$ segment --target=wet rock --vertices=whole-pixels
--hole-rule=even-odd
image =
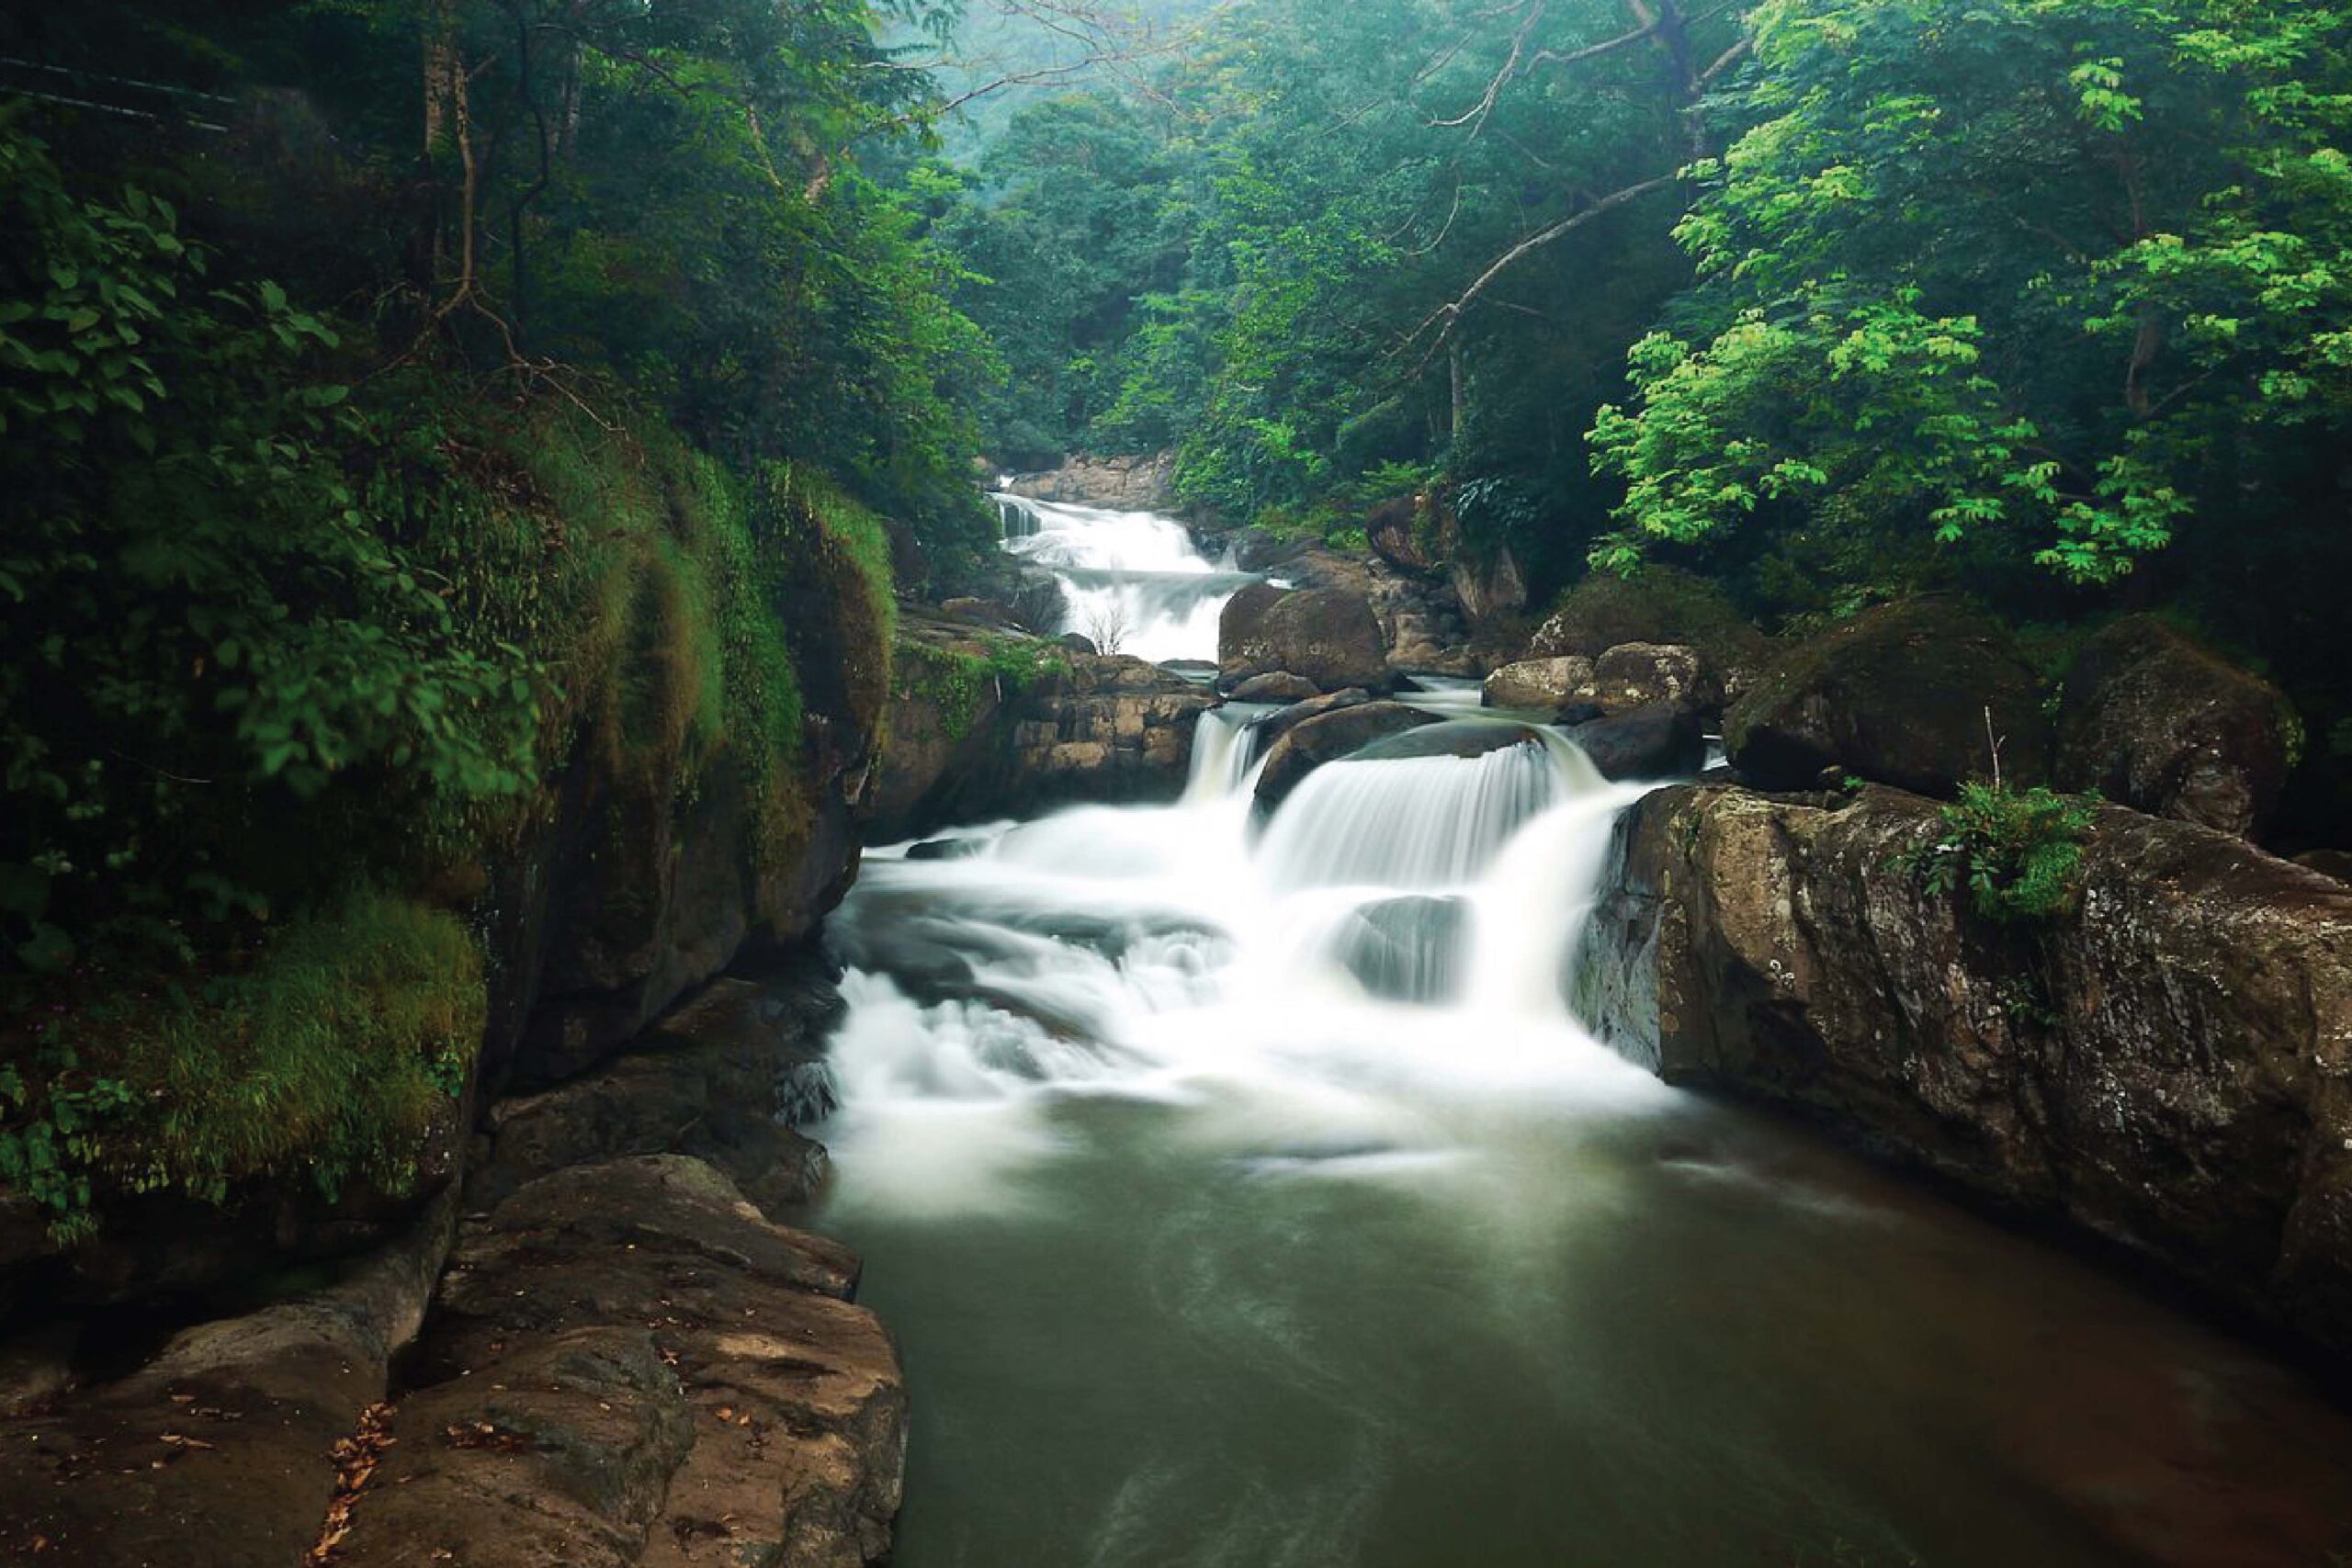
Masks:
[[[1490,707],[1535,711],[1555,711],[1577,700],[1590,700],[1594,668],[1590,660],[1564,658],[1520,661],[1497,670],[1487,677],[1482,689],[1482,704]]]
[[[1555,713],[1553,722],[1557,725],[1573,728],[1607,716],[1607,710],[1598,702],[1580,699],[1566,703]]]
[[[1287,672],[1311,682],[1319,691],[1334,691],[1354,686],[1385,690],[1391,682],[1386,646],[1380,624],[1364,595],[1342,590],[1304,590],[1282,594],[1267,604],[1245,588],[1221,617],[1219,660],[1223,676],[1236,681],[1264,673]]]
[[[979,838],[948,838],[917,842],[906,851],[905,859],[918,863],[952,861],[974,858],[987,848],[987,840]]]
[[[1440,757],[1472,760],[1517,746],[1543,746],[1543,736],[1529,727],[1487,719],[1444,720],[1373,742],[1354,754],[1363,761],[1404,760]]]
[[[1596,916],[1585,973],[1619,978],[1622,989],[1580,998],[1589,1017],[1673,1081],[1713,1086],[1806,1113],[1879,1151],[1923,1166],[2001,1202],[2068,1220],[2155,1259],[2177,1276],[2312,1338],[2338,1357],[2352,1355],[2352,890],[2211,829],[2105,807],[2086,852],[2079,912],[2025,930],[1986,925],[1957,896],[1932,896],[1894,863],[1944,830],[1933,801],[1876,788],[1834,808],[1719,788],[1683,787],[1652,794],[1620,826],[1622,867]]]
[[[1228,694],[1230,700],[1247,703],[1271,703],[1287,705],[1311,700],[1323,694],[1315,682],[1285,671],[1252,676],[1238,683]]]
[[[2047,779],[2050,728],[2041,709],[2038,680],[2004,629],[1951,598],[1931,597],[1874,609],[1781,655],[1726,715],[1724,737],[1729,760],[1761,788],[1792,790],[1814,787],[1825,774],[1855,776],[1930,795],[1950,795],[1965,781],[1993,774],[1993,739],[2001,740],[2000,771],[2010,784],[2029,785]]]
[[[1656,705],[1684,705],[1702,712],[1721,711],[1722,687],[1705,669],[1698,650],[1683,646],[1633,642],[1608,649],[1595,663],[1591,684],[1594,698],[1608,713],[1622,713]]]
[[[110,1568],[293,1568],[317,1542],[338,1480],[329,1450],[352,1432],[361,1409],[385,1397],[390,1359],[414,1337],[455,1228],[455,1200],[444,1199],[401,1239],[326,1290],[243,1317],[203,1325],[175,1337],[150,1364],[112,1384],[82,1392],[37,1414],[0,1422],[0,1560]]]
[[[1326,714],[1365,705],[1373,701],[1371,694],[1362,688],[1351,688],[1295,704],[1260,720],[1255,727],[1261,747],[1270,748],[1284,735],[1303,723]]]
[[[2090,640],[2067,674],[2060,720],[2056,775],[2070,791],[2093,790],[2156,816],[2200,824],[2242,837],[2257,837],[2284,788],[2290,768],[2292,707],[2276,687],[2225,660],[2152,615],[2120,620]]]
[[[1090,638],[1079,633],[1067,633],[1057,638],[1057,645],[1066,651],[1087,656],[1094,656],[1100,652],[1098,646]]]
[[[708,1160],[770,1210],[780,1213],[813,1199],[830,1169],[825,1151],[788,1124],[810,1111],[808,1079],[830,1083],[824,1062],[824,1035],[839,1013],[838,996],[823,975],[801,968],[762,980],[729,978],[716,982],[649,1031],[628,1052],[585,1077],[546,1092],[502,1101],[488,1113],[489,1152],[469,1177],[468,1199],[473,1208],[492,1206],[524,1185],[565,1168],[641,1155],[681,1153]]]
[[[1467,973],[1471,931],[1469,907],[1463,898],[1413,896],[1363,905],[1350,913],[1333,945],[1333,954],[1373,997],[1399,1001],[1441,1002],[1455,995]]]
[[[771,1224],[712,1168],[689,1158],[651,1157],[570,1169],[526,1185],[486,1218],[467,1225],[413,1361],[414,1388],[400,1402],[392,1447],[362,1497],[339,1562],[350,1568],[402,1568],[433,1561],[499,1568],[628,1568],[650,1563],[854,1568],[886,1558],[902,1484],[907,1406],[895,1352],[873,1314],[850,1303],[857,1260],[836,1244]]]
[[[1523,636],[1525,622],[1517,620],[1527,612],[1528,593],[1525,579],[1515,558],[1507,547],[1498,547],[1482,560],[1458,555],[1452,566],[1453,585],[1464,614],[1478,629],[1496,622],[1517,622]]]
[[[1330,711],[1300,723],[1283,734],[1268,753],[1255,795],[1255,810],[1266,815],[1281,804],[1315,768],[1354,753],[1375,741],[1439,721],[1429,714],[1394,702],[1371,702]]]
[[[1705,729],[1696,711],[1672,703],[1655,703],[1621,715],[1595,719],[1574,728],[1570,737],[1605,777],[1614,782],[1661,780],[1693,775],[1705,761]]]

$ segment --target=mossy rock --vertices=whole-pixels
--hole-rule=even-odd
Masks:
[[[1770,655],[1771,644],[1712,581],[1670,567],[1650,566],[1633,578],[1599,572],[1565,592],[1532,640],[1527,657],[1536,659],[1572,657],[1597,660],[1610,649],[1630,644],[1678,645],[1694,648],[1719,678],[1735,676],[1761,665]]]
[[[1840,773],[1930,795],[1951,796],[1965,780],[1993,777],[1996,765],[2005,783],[2022,787],[2047,781],[2052,736],[2035,672],[2002,626],[1955,599],[1937,595],[1876,608],[1789,649],[1762,671],[1725,717],[1724,742],[1730,760],[1749,781],[1766,789],[1804,789]]]

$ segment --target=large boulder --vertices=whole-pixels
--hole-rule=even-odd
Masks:
[[[1604,652],[1594,665],[1590,694],[1607,713],[1617,714],[1660,704],[1689,707],[1709,712],[1721,710],[1722,688],[1695,649],[1685,646],[1638,642],[1620,645]]]
[[[1518,661],[1496,670],[1485,679],[1481,699],[1485,706],[1528,711],[1555,712],[1578,700],[1590,699],[1595,665],[1588,659],[1565,657]]]
[[[2276,687],[2212,653],[2153,615],[2122,619],[2090,639],[2066,676],[2059,725],[2056,776],[2066,789],[2098,792],[2154,815],[2200,824],[2243,837],[2258,836],[2291,772],[2294,739],[2292,708]]]
[[[1630,578],[1604,572],[1589,577],[1565,593],[1531,639],[1527,658],[1580,657],[1596,660],[1611,649],[1630,644],[1660,644],[1693,648],[1709,673],[1736,693],[1769,656],[1770,641],[1706,579],[1670,567],[1650,566]]]
[[[1309,720],[1340,710],[1367,705],[1374,699],[1363,688],[1350,688],[1342,691],[1295,703],[1261,718],[1252,727],[1261,750],[1269,750],[1288,732]]]
[[[1390,682],[1387,651],[1380,623],[1364,595],[1342,590],[1303,590],[1283,593],[1268,604],[1246,587],[1220,618],[1220,670],[1226,680],[1237,682],[1264,673],[1285,672],[1303,678],[1325,692],[1356,686],[1385,690]]]
[[[2008,783],[2026,786],[2047,779],[2050,730],[2035,673],[1999,626],[1949,597],[1929,597],[1873,609],[1780,655],[1727,714],[1724,737],[1730,760],[1745,778],[1767,789],[1808,789],[1828,774],[1846,773],[1925,794],[1950,796],[1962,781],[1993,775],[1997,739],[2001,776]]]
[[[1962,895],[1934,893],[1894,865],[1947,831],[1934,802],[1875,788],[1834,809],[1726,788],[1694,786],[1653,793],[1621,822],[1621,867],[1597,911],[1582,972],[1594,988],[1579,1004],[1601,1032],[1675,1081],[1728,1090],[1807,1114],[1855,1139],[2027,1213],[2064,1216],[2270,1320],[2292,1327],[2341,1358],[2352,1349],[2352,887],[2268,857],[2222,832],[2101,807],[2084,853],[2079,909],[2024,931],[1984,922]]]
[[[1617,782],[1662,780],[1696,774],[1705,760],[1705,736],[1702,722],[1696,711],[1674,703],[1656,703],[1619,715],[1591,720],[1572,729],[1571,738],[1605,778]]]
[[[1439,721],[1428,713],[1392,702],[1371,702],[1340,708],[1306,720],[1287,730],[1269,751],[1256,791],[1255,810],[1270,815],[1317,767],[1352,754],[1375,741]]]
[[[1452,719],[1408,729],[1371,743],[1354,754],[1363,761],[1414,760],[1442,757],[1458,760],[1475,760],[1517,746],[1543,747],[1543,735],[1527,726],[1490,718]]]
[[[907,1404],[895,1351],[874,1314],[851,1303],[858,1261],[839,1245],[772,1224],[713,1168],[685,1157],[654,1156],[566,1169],[528,1184],[464,1231],[425,1331],[405,1366],[409,1385],[395,1416],[399,1441],[372,1467],[334,1562],[348,1568],[400,1568],[437,1562],[522,1568],[629,1568],[643,1562],[762,1562],[784,1568],[858,1568],[887,1557],[902,1486]]]

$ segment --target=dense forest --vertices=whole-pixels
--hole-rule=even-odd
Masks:
[[[898,597],[981,589],[1002,568],[975,476],[1093,454],[1175,453],[1178,494],[1201,516],[1363,547],[1367,515],[1404,502],[1434,556],[1512,561],[1543,603],[1594,574],[1631,575],[1781,632],[1932,589],[1957,590],[2013,622],[2052,669],[2103,619],[2153,605],[2270,672],[2298,707],[2302,763],[2281,837],[2315,840],[2352,791],[2352,686],[2330,605],[2347,568],[2352,408],[2352,18],[2291,0],[1424,0],[967,7],[943,0],[354,0],[110,3],[10,15],[0,33],[6,236],[0,273],[0,914],[10,1008],[1,1169],[71,1232],[107,1181],[207,1194],[284,1164],[396,1181],[413,1129],[462,1089],[482,1000],[462,920],[481,860],[551,810],[551,783],[592,736],[621,773],[684,794],[721,770],[751,779],[764,852],[787,860],[810,829],[802,763],[829,743],[803,599],[837,580],[866,606],[848,665],[879,691]],[[313,1002],[322,991],[377,998],[332,1049]]]
[[[1930,588],[1961,589],[2035,632],[2055,669],[2079,629],[2122,610],[2160,606],[2278,674],[2301,706],[2313,763],[2300,782],[2305,831],[2322,832],[2347,778],[2352,695],[2326,605],[2346,565],[2347,277],[2346,91],[2352,24],[2333,6],[2153,0],[1821,0],[1701,7],[1664,0],[1370,1],[1336,11],[1299,0],[1250,0],[1220,9],[1201,47],[1137,85],[1114,84],[1024,107],[970,168],[934,171],[929,232],[967,268],[956,297],[1013,370],[983,413],[990,453],[1008,468],[1046,464],[1062,451],[1180,451],[1179,490],[1197,505],[1359,543],[1366,512],[1401,495],[1437,497],[1467,551],[1512,550],[1542,597],[1594,572],[1694,571],[1768,626],[1799,628]]]

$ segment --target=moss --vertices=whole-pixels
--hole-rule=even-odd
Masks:
[[[1651,564],[1631,577],[1598,572],[1569,589],[1554,603],[1546,621],[1548,652],[1592,658],[1628,642],[1678,643],[1696,648],[1724,668],[1753,661],[1767,646],[1767,640],[1716,584],[1691,572]]]
[[[237,968],[216,975],[194,996],[176,989],[73,1012],[53,1021],[26,1055],[32,1071],[0,1074],[15,1109],[0,1125],[0,1160],[11,1180],[44,1203],[62,1238],[87,1231],[91,1205],[111,1190],[176,1190],[216,1203],[249,1179],[301,1170],[330,1201],[356,1180],[396,1194],[413,1188],[420,1158],[436,1126],[452,1127],[486,1024],[483,963],[474,939],[455,915],[368,889],[353,895],[330,915],[288,924]]]
[[[927,702],[939,714],[943,732],[950,741],[960,741],[969,736],[984,697],[993,689],[1010,699],[1043,679],[1070,674],[1069,661],[1049,645],[1027,639],[977,638],[977,652],[967,648],[911,642],[900,646],[897,688],[899,700]]]

